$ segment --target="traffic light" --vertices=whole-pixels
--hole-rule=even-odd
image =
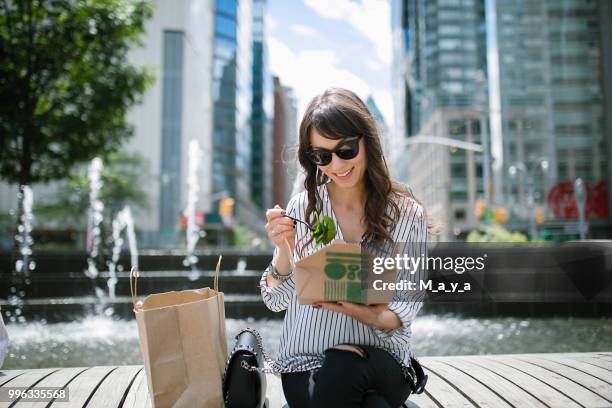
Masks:
[[[234,203],[235,203],[234,199],[230,197],[227,197],[220,200],[219,205],[218,211],[220,216],[223,217],[231,217],[233,214]]]
[[[218,211],[220,216],[223,223],[226,227],[231,227],[233,224],[233,212],[235,203],[234,199],[230,197],[222,198],[219,203],[219,207]]]
[[[475,217],[479,219],[480,219],[484,216],[485,212],[485,204],[484,199],[478,199],[475,204],[474,213]]]
[[[506,224],[508,220],[508,211],[506,208],[502,207],[498,207],[494,209],[494,219],[497,224]]]
[[[544,208],[540,207],[537,207],[535,210],[535,220],[536,224],[540,225],[544,223],[545,219],[545,213]]]

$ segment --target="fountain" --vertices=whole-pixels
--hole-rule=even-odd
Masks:
[[[96,259],[98,256],[99,247],[101,242],[101,231],[100,226],[103,220],[104,203],[99,198],[99,193],[102,186],[101,173],[103,168],[103,164],[100,158],[94,158],[89,167],[88,176],[90,184],[90,192],[89,197],[90,203],[87,232],[87,249],[89,254],[87,260],[88,266],[84,274],[94,280],[99,274],[96,264]]]
[[[33,201],[33,193],[30,187],[26,185],[21,185],[19,191],[18,199],[19,207],[19,212],[17,232],[15,236],[15,240],[18,248],[18,258],[15,263],[15,272],[12,277],[10,293],[8,300],[10,305],[14,307],[14,313],[7,313],[10,322],[25,322],[25,317],[21,315],[22,312],[23,300],[25,296],[25,286],[30,285],[30,272],[34,270],[36,266],[35,262],[32,258],[32,251],[33,239],[31,235],[32,229],[32,223],[34,218],[32,213]]]
[[[107,283],[109,291],[109,298],[115,299],[115,288],[117,281],[117,276],[116,272],[123,270],[121,266],[117,265],[124,241],[120,234],[125,228],[126,231],[131,259],[131,267],[138,268],[138,254],[136,238],[134,230],[134,224],[132,214],[129,206],[125,206],[117,215],[112,224],[112,234],[113,246],[111,259],[108,263],[109,271],[109,278]]]
[[[198,240],[202,235],[199,227],[196,221],[196,205],[198,200],[199,186],[198,170],[202,156],[202,152],[196,139],[191,141],[189,145],[187,187],[188,191],[187,196],[187,204],[183,213],[187,220],[186,234],[187,252],[186,256],[183,262],[184,266],[192,268],[189,277],[190,280],[195,280],[199,278],[200,274],[197,268],[198,257],[195,254],[195,248]]]
[[[31,258],[32,252],[31,247],[33,243],[33,240],[31,236],[33,216],[32,212],[33,200],[33,194],[31,188],[28,186],[24,185],[20,187],[19,200],[21,204],[21,214],[19,218],[17,233],[15,239],[18,245],[20,258],[15,262],[15,271],[20,274],[26,277],[29,276],[29,272],[34,270],[36,265],[34,261]]]

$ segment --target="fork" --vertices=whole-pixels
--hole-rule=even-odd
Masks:
[[[303,224],[311,231],[314,229],[307,223],[306,222],[294,217],[287,215],[285,211],[281,212],[282,216],[286,217],[294,221],[299,222]]]

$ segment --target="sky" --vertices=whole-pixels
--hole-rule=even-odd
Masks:
[[[271,72],[280,78],[282,84],[293,88],[298,101],[298,122],[309,101],[330,86],[344,87],[357,93],[364,100],[372,94],[388,126],[392,128],[393,110],[390,86],[391,80],[391,61],[392,57],[390,4],[388,0],[268,0],[267,32]]]

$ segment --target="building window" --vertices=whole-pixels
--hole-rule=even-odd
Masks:
[[[236,0],[217,0],[216,3],[217,8],[217,12],[221,12],[232,16],[236,16],[236,10],[237,8],[236,4]]]
[[[223,15],[216,14],[215,19],[215,32],[220,35],[230,38],[235,39],[236,37],[236,22],[235,18],[230,18]]]
[[[452,192],[451,193],[450,198],[452,202],[457,202],[466,201],[467,199],[467,192],[463,191],[454,191]]]

